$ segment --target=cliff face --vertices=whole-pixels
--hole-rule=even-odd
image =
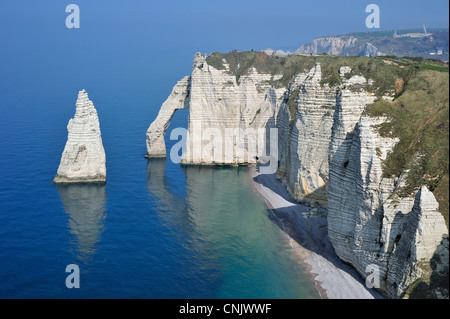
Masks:
[[[368,275],[367,267],[376,266],[379,272],[380,289],[389,297],[401,297],[411,283],[427,275],[430,260],[448,231],[433,194],[424,186],[407,196],[398,197],[398,189],[403,186],[408,170],[398,178],[383,176],[383,164],[399,141],[397,137],[380,135],[379,128],[392,119],[384,116],[370,116],[364,112],[377,98],[394,99],[394,81],[386,88],[378,75],[386,73],[388,79],[395,79],[390,72],[403,69],[381,62],[375,66],[372,60],[359,60],[351,66],[345,64],[352,61],[339,58],[315,57],[266,58],[256,54],[240,55],[234,53],[209,59],[204,55],[196,54],[192,74],[178,83],[168,100],[164,104],[159,114],[171,114],[161,121],[162,115],[150,126],[147,136],[149,157],[155,148],[150,141],[157,141],[165,130],[174,110],[181,107],[189,107],[187,148],[180,161],[186,164],[205,164],[234,165],[255,163],[257,159],[249,148],[248,139],[253,138],[262,140],[265,146],[269,144],[265,135],[249,136],[248,131],[269,128],[278,128],[277,177],[281,179],[294,199],[314,206],[319,205],[328,207],[328,235],[339,257],[354,266],[365,279]],[[224,155],[226,141],[233,146],[233,156]],[[235,153],[240,145],[243,150],[243,154]],[[258,159],[265,151],[258,150]],[[369,70],[376,67],[377,74]]]
[[[449,61],[449,33],[448,29],[436,29],[428,30],[428,34],[422,29],[408,30],[376,31],[353,33],[342,35],[338,35],[319,37],[308,43],[300,45],[295,51],[286,51],[268,48],[262,51],[271,56],[285,57],[294,54],[327,54],[339,56],[357,56],[374,57],[378,56],[417,57],[421,57],[425,59],[437,59],[443,61]],[[437,50],[437,48],[444,48],[442,52]]]
[[[370,80],[358,75],[346,77],[352,68],[342,66],[339,71],[342,82],[339,86],[331,88],[327,85],[321,85],[322,76],[320,65],[316,65],[298,86],[299,94],[296,99],[296,114],[288,136],[290,140],[288,152],[289,159],[283,162],[279,172],[294,199],[313,205],[328,206],[328,234],[338,256],[343,260],[353,265],[364,278],[368,276],[367,267],[375,264],[379,269],[381,289],[389,296],[395,298],[403,295],[409,285],[426,273],[427,264],[448,231],[433,194],[424,186],[413,197],[395,198],[395,181],[391,178],[383,178],[382,163],[398,142],[398,138],[384,138],[377,133],[378,126],[389,119],[381,117],[377,118],[363,115],[366,106],[374,102],[375,96],[366,91]]]
[[[339,74],[343,84],[335,88],[328,85],[322,85],[322,73],[320,63],[316,65],[308,74],[298,76],[304,80],[297,81],[297,88],[298,94],[295,100],[295,113],[289,134],[289,143],[284,150],[284,155],[289,157],[287,161],[282,161],[279,174],[287,186],[294,199],[313,205],[327,206],[327,187],[329,176],[329,158],[345,140],[347,135],[354,127],[365,106],[373,102],[374,96],[364,90],[353,90],[357,85],[366,85],[367,81],[364,77],[356,75],[348,78],[344,76],[352,70],[347,67],[340,67]],[[283,152],[283,142],[280,138],[279,144]]]
[[[315,38],[312,42],[301,45],[298,49],[293,52],[284,52],[280,50],[275,51],[271,49],[266,50],[267,54],[272,54],[281,56],[289,54],[320,54],[325,53],[340,56],[384,56],[389,55],[400,56],[406,56],[438,59],[444,61],[448,61],[449,36],[448,29],[437,29],[429,30],[427,36],[422,28],[417,30],[376,31],[353,33],[342,35],[338,35]],[[444,51],[438,55],[436,48],[444,48]],[[408,37],[415,33],[417,37]],[[396,32],[397,36],[393,36]]]
[[[172,118],[176,110],[188,107],[188,100],[190,89],[190,84],[191,80],[189,76],[186,76],[175,85],[170,95],[161,107],[156,119],[151,124],[147,131],[147,157],[166,157],[166,149],[164,139],[165,134]]]
[[[182,164],[245,165],[257,163],[256,157],[263,155],[265,146],[264,141],[265,127],[275,127],[274,117],[278,110],[279,105],[278,101],[285,90],[274,88],[268,83],[276,77],[269,74],[260,74],[254,69],[237,79],[235,75],[229,71],[229,64],[224,61],[224,70],[219,70],[209,65],[205,56],[198,53],[194,59],[192,75],[181,80],[174,88],[172,93],[162,106],[157,118],[151,125],[147,132],[147,149],[149,157],[165,156],[165,149],[163,137],[172,116],[176,109],[187,107],[189,111],[186,149],[181,158]],[[256,139],[262,141],[253,147],[249,147],[248,141]]]
[[[331,157],[330,164],[330,175],[328,187],[328,235],[339,257],[354,266],[363,277],[367,276],[367,266],[376,265],[379,269],[381,289],[389,296],[394,298],[402,295],[411,283],[423,276],[427,265],[440,243],[444,235],[448,234],[444,219],[438,209],[438,205],[432,193],[424,185],[414,197],[395,198],[395,182],[391,179],[382,177],[382,162],[385,154],[392,149],[396,141],[380,137],[374,128],[384,120],[362,116],[348,138],[347,143],[343,143]]]
[[[372,44],[361,40],[353,36],[330,36],[328,37],[322,37],[314,39],[311,43],[300,46],[294,53],[299,54],[320,54],[324,53],[332,55],[343,56],[372,56],[385,55]]]
[[[321,79],[321,68],[320,64],[316,64],[299,84],[297,89],[298,94],[294,102],[296,106],[293,120],[289,134],[290,138],[288,149],[285,150],[289,159],[282,170],[286,172],[282,179],[287,185],[289,191],[292,197],[297,200],[312,204],[318,203],[322,204],[326,204],[326,185],[328,178],[328,161],[327,157],[331,131],[332,118],[334,111],[332,106],[335,104],[336,95],[334,91],[327,86],[322,87],[320,83]]]
[[[76,104],[76,112],[74,118],[70,119],[67,126],[68,134],[67,140],[56,175],[53,182],[58,183],[99,182],[106,182],[106,157],[102,142],[99,121],[97,112],[91,100],[90,102],[86,91],[83,90],[79,92]]]

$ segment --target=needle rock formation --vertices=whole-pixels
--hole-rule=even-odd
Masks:
[[[55,183],[81,183],[106,182],[106,165],[105,167],[106,157],[102,142],[99,121],[97,112],[91,100],[89,100],[87,92],[84,89],[78,93],[78,98],[76,104],[76,112],[74,118],[70,119],[67,127],[68,133],[68,137],[61,159],[57,174],[53,181]]]

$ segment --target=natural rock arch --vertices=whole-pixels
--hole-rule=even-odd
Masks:
[[[157,158],[166,157],[166,150],[164,138],[166,132],[170,124],[170,122],[176,110],[188,108],[189,104],[190,80],[191,80],[190,76],[186,76],[176,84],[167,100],[163,103],[159,112],[155,120],[151,124],[147,131],[147,136],[146,140],[147,146],[147,157],[152,158]]]

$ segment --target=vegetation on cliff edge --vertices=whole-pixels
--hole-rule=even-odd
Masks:
[[[379,133],[383,136],[399,137],[399,141],[387,158],[383,165],[383,172],[386,177],[399,177],[403,172],[408,171],[405,186],[397,192],[399,196],[407,196],[414,192],[422,185],[426,185],[434,194],[439,203],[439,208],[444,217],[448,228],[449,220],[449,104],[449,73],[426,69],[419,69],[407,82],[401,94],[391,102],[381,99],[366,109],[367,114],[375,116],[386,116],[391,119],[379,126]]]

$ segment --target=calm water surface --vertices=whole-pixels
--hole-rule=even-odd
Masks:
[[[169,160],[146,160],[143,156],[145,152],[145,130],[156,113],[149,114],[146,97],[138,95],[133,101],[124,93],[108,96],[107,91],[89,95],[98,110],[107,158],[107,185],[77,185],[57,186],[52,183],[67,136],[66,125],[69,118],[73,116],[77,91],[66,98],[61,94],[55,97],[44,94],[20,95],[5,91],[1,98],[1,107],[15,110],[0,119],[1,140],[0,219],[0,298],[317,298],[318,294],[309,278],[292,258],[291,251],[285,236],[270,218],[270,213],[262,202],[252,191],[247,168],[180,167]],[[81,272],[81,289],[67,289],[65,285],[65,267],[69,264],[78,264]],[[176,126],[186,126],[186,111],[176,114],[170,129]],[[176,142],[167,140],[168,148]]]
[[[184,168],[164,160],[145,160],[145,132],[177,81],[192,71],[192,59],[196,51],[221,50],[214,43],[205,48],[203,39],[181,39],[165,36],[154,36],[169,31],[159,28],[156,33],[151,19],[137,21],[133,18],[138,7],[128,11],[119,10],[123,15],[114,18],[129,17],[131,23],[104,24],[99,20],[103,17],[112,18],[88,1],[81,1],[83,20],[80,30],[66,29],[64,6],[46,5],[29,1],[26,7],[1,5],[0,36],[2,46],[0,53],[0,298],[314,298],[319,297],[308,277],[292,258],[285,236],[270,218],[270,214],[262,202],[252,191],[247,176],[248,170],[243,168],[221,169],[190,167]],[[107,185],[57,185],[52,184],[67,137],[67,123],[74,114],[77,95],[80,89],[86,89],[98,112],[107,162]],[[70,264],[78,264],[81,272],[81,289],[67,289],[65,268]],[[186,126],[187,110],[178,110],[169,129]],[[161,14],[151,11],[154,20]],[[167,140],[168,148],[176,142]]]

